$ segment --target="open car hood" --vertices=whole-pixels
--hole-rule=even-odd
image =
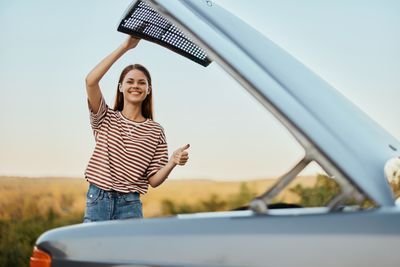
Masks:
[[[395,205],[392,192],[384,175],[384,165],[388,159],[399,156],[400,143],[335,89],[274,43],[241,20],[209,0],[148,0],[144,1],[160,15],[170,21],[186,36],[205,51],[208,60],[217,62],[260,102],[281,121],[306,150],[306,156],[316,161],[331,175],[345,179],[361,192],[383,207]],[[178,46],[174,51],[182,54]]]

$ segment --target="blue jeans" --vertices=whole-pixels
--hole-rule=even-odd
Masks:
[[[142,209],[142,204],[140,198],[140,194],[136,192],[126,193],[122,193],[115,191],[106,191],[100,188],[93,184],[90,184],[87,194],[86,201],[86,206],[84,218],[84,223],[90,222],[110,220],[126,219],[137,218],[143,218]]]

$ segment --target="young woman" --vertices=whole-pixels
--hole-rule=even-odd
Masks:
[[[95,148],[84,175],[89,184],[84,218],[84,222],[89,222],[107,220],[135,218],[142,218],[142,204],[139,196],[146,193],[149,185],[156,187],[163,183],[173,169],[178,165],[185,165],[188,159],[188,144],[176,150],[169,160],[166,139],[162,126],[153,120],[152,91],[153,91],[150,74],[144,66],[137,64],[127,66],[122,72],[118,81],[116,98],[113,110],[108,107],[102,95],[99,84],[100,80],[110,68],[123,54],[137,46],[140,39],[128,37],[126,41],[97,65],[86,77],[86,86],[90,116],[90,120],[96,142]]]

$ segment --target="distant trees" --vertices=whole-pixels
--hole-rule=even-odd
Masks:
[[[319,207],[326,206],[330,201],[334,197],[340,193],[341,189],[339,185],[335,180],[328,176],[323,174],[318,174],[316,178],[316,183],[311,187],[305,187],[298,183],[295,187],[288,189],[292,192],[298,195],[300,199],[299,204],[304,207]],[[376,203],[369,199],[364,199],[361,203],[357,203],[355,199],[350,197],[344,201],[344,205],[358,205],[363,209],[376,207]],[[400,182],[396,185],[392,185],[393,192],[399,196],[400,194]]]
[[[219,211],[230,210],[238,208],[243,206],[249,203],[257,194],[255,191],[250,189],[247,183],[244,182],[240,184],[239,192],[230,196],[226,199],[221,199],[217,194],[211,194],[207,199],[203,200],[198,203],[190,205],[186,203],[176,203],[169,199],[164,199],[161,205],[162,215],[170,215],[190,213],[199,212],[204,212]]]
[[[304,207],[319,207],[327,205],[332,198],[337,195],[340,191],[340,187],[335,180],[327,176],[322,174],[318,174],[316,178],[316,182],[313,187],[306,187],[300,184],[298,184],[289,190],[296,194],[300,197],[300,201],[298,204]]]
[[[246,182],[240,184],[239,192],[223,199],[216,194],[212,194],[206,199],[193,204],[175,202],[169,199],[164,199],[161,205],[162,215],[166,216],[170,215],[200,212],[222,211],[238,209],[247,205],[257,194],[255,190],[251,190]],[[295,203],[283,203],[283,201],[276,199],[271,202],[276,206],[279,202],[282,207],[294,207],[298,205],[302,207],[319,207],[326,206],[336,195],[340,194],[341,189],[338,183],[330,177],[324,174],[317,174],[315,183],[311,186],[306,186],[300,183],[288,189],[288,191],[298,196],[298,201]],[[373,201],[366,199],[360,204],[361,208],[366,208],[375,207],[376,205]],[[396,181],[396,184],[392,183],[391,186],[398,198],[400,195],[400,181]],[[356,203],[355,199],[350,198],[345,201],[345,205],[355,205]]]

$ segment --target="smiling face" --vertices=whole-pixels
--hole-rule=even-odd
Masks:
[[[147,68],[140,64],[133,64],[125,67],[122,71],[118,80],[117,91],[114,104],[114,110],[122,111],[126,105],[126,104],[130,105],[141,106],[142,115],[146,118],[153,119],[153,106],[152,93],[153,89],[151,76]]]
[[[148,83],[146,75],[141,71],[137,69],[131,69],[125,76],[122,82],[119,90],[123,93],[124,97],[124,103],[142,103],[146,97],[150,92],[151,88]]]

